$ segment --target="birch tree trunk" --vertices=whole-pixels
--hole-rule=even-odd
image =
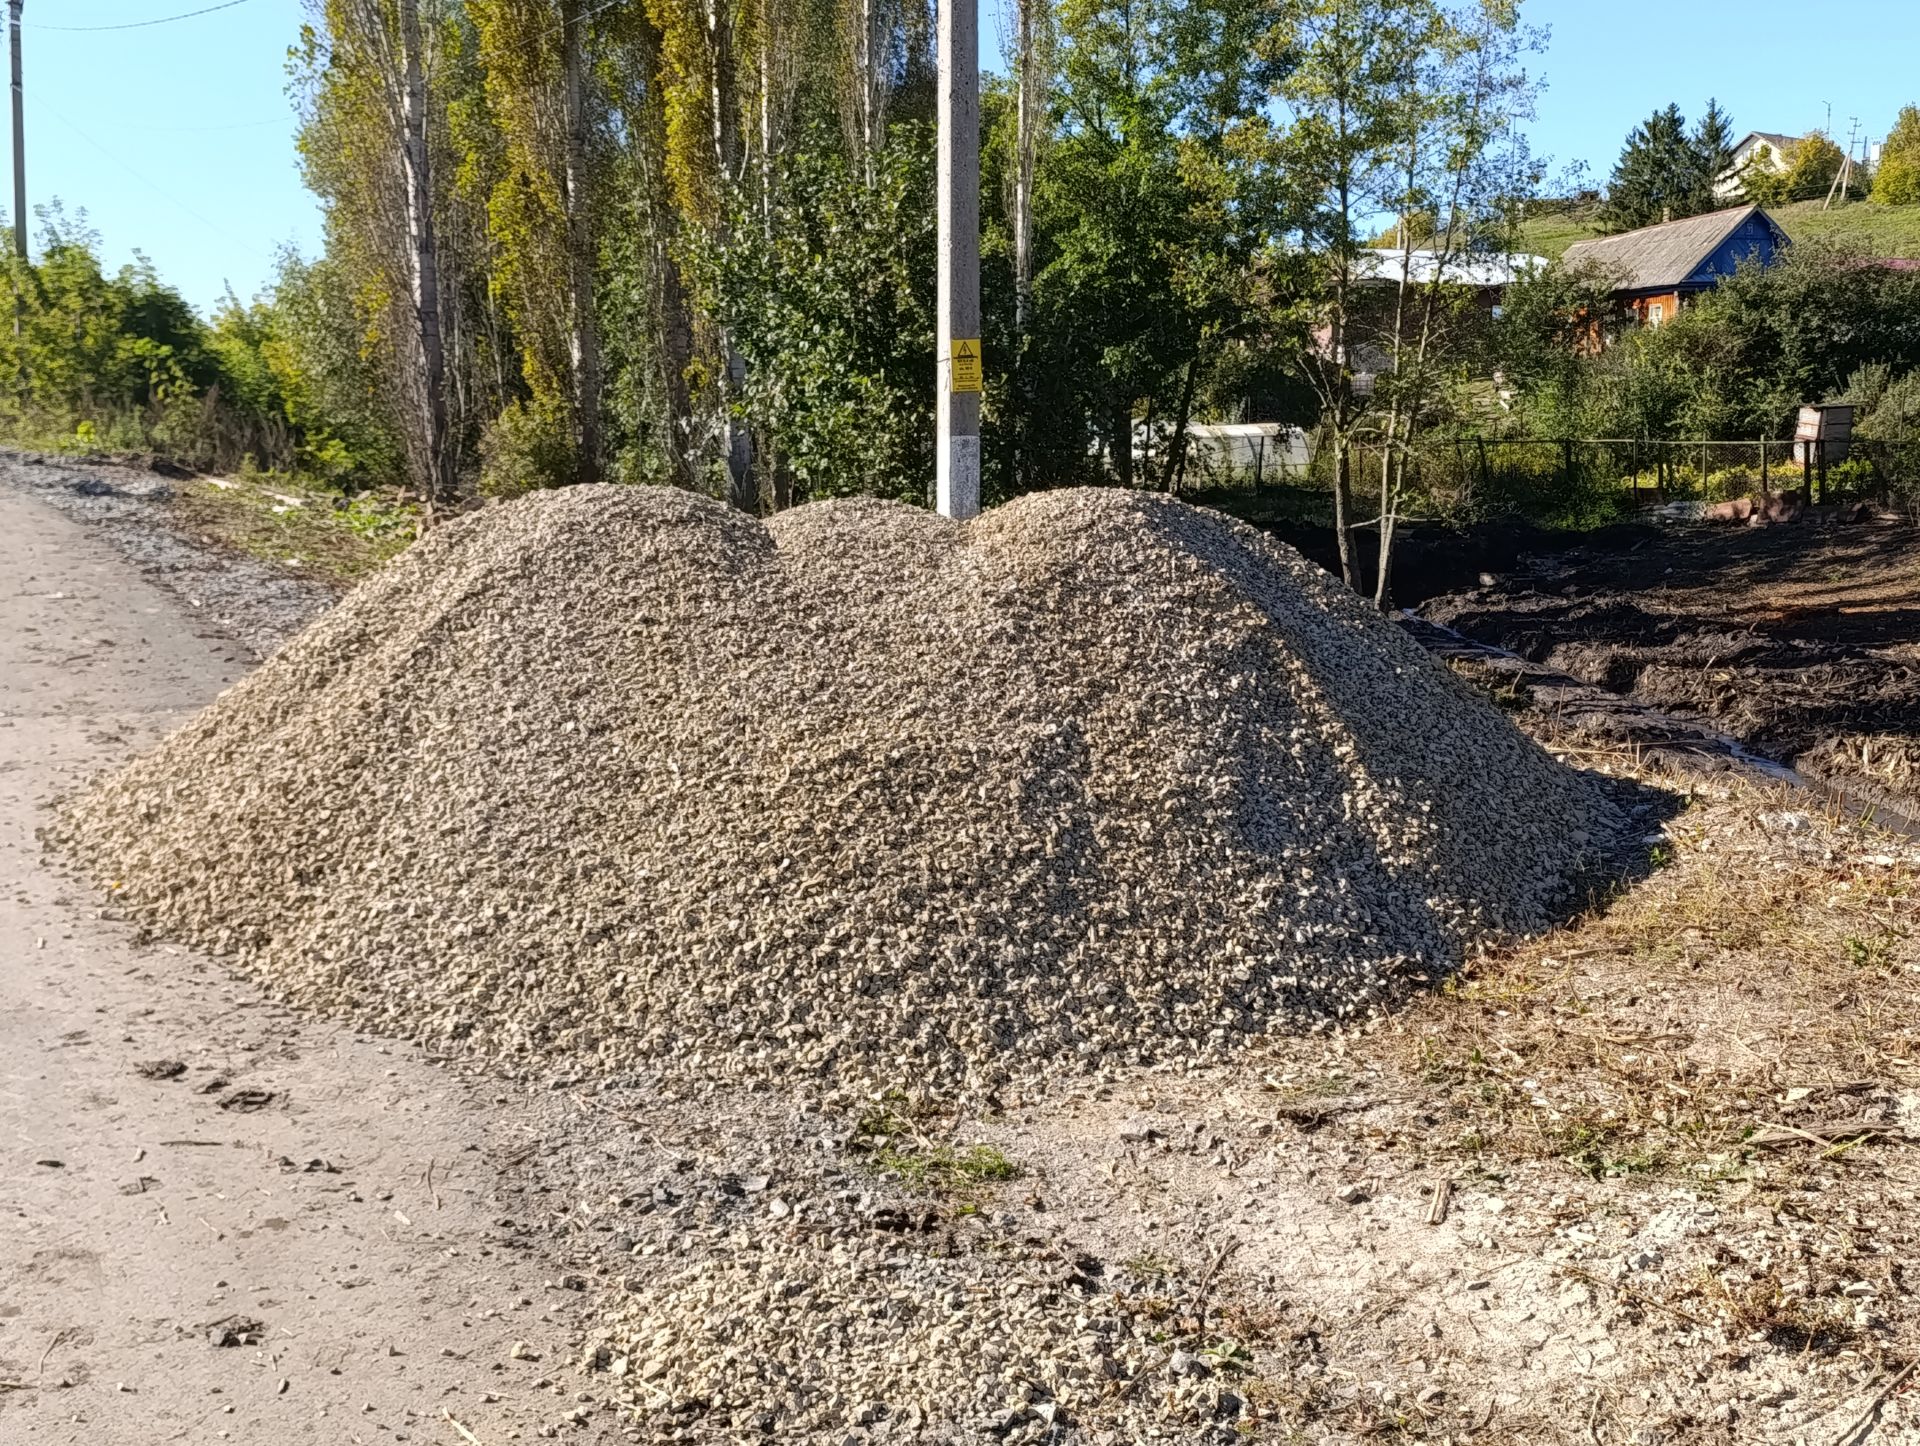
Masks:
[[[1011,216],[1014,280],[1014,361],[1012,381],[1016,416],[1023,422],[1028,418],[1030,392],[1025,357],[1025,343],[1031,329],[1033,276],[1033,195],[1040,138],[1046,127],[1046,110],[1051,60],[1049,0],[1016,0],[1016,53],[1014,60],[1017,75],[1016,138]],[[1026,463],[1018,425],[1009,428],[1011,482],[1016,490],[1024,488]]]
[[[439,273],[432,208],[433,196],[427,136],[427,101],[417,0],[398,0],[402,71],[400,106],[403,197],[410,297],[421,370],[415,383],[416,464],[430,510],[454,500],[445,393],[445,360],[440,317]]]
[[[564,183],[567,220],[569,287],[569,349],[571,365],[573,426],[577,481],[590,484],[601,481],[603,470],[601,415],[603,378],[595,299],[593,243],[585,172],[587,123],[582,92],[582,20],[578,0],[566,0],[562,8],[565,141]]]
[[[715,171],[722,193],[740,178],[739,123],[732,13],[724,0],[705,0],[704,20],[707,33],[709,66],[708,79]],[[743,511],[758,512],[757,488],[752,473],[752,441],[749,426],[736,413],[736,402],[745,384],[745,362],[722,327],[719,344],[725,359],[716,393],[725,435],[730,502]],[[723,216],[715,224],[723,237],[727,223]]]

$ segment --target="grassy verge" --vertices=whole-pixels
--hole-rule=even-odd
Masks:
[[[1858,201],[1824,211],[1820,201],[1804,201],[1768,209],[1770,213],[1794,241],[1854,239],[1862,242],[1876,255],[1895,257],[1920,257],[1920,206],[1890,206]],[[1599,223],[1591,208],[1576,210],[1541,211],[1521,222],[1517,242],[1521,250],[1556,260],[1574,242],[1601,234]]]
[[[1888,1102],[1920,1083],[1920,949],[1920,863],[1881,834],[1827,820],[1805,794],[1776,797],[1744,787],[1730,800],[1698,805],[1669,825],[1670,843],[1650,846],[1669,866],[1627,894],[1604,901],[1574,927],[1472,966],[1368,1041],[1379,1063],[1418,1083],[1436,1120],[1432,1148],[1470,1171],[1496,1172],[1520,1160],[1555,1160],[1585,1176],[1663,1175],[1695,1181],[1782,1179],[1807,1162],[1828,1163],[1901,1137],[1884,1119]]]
[[[419,508],[389,493],[365,492],[349,497],[276,474],[241,475],[230,478],[196,478],[177,485],[173,507],[182,527],[214,543],[345,588],[373,571],[413,541],[419,529]]]

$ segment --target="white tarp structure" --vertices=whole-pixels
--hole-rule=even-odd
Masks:
[[[1198,478],[1220,476],[1222,480],[1248,481],[1257,473],[1263,481],[1277,482],[1306,472],[1312,459],[1308,434],[1300,427],[1277,423],[1245,423],[1241,424],[1190,424],[1187,430],[1189,486]]]
[[[1310,434],[1298,426],[1280,423],[1190,424],[1186,430],[1188,438],[1184,485],[1189,488],[1278,484],[1304,475],[1310,467],[1313,449]],[[1133,423],[1133,455],[1136,466],[1150,465],[1157,469],[1168,455],[1173,431],[1171,424],[1154,421],[1150,439],[1146,422]],[[1103,450],[1097,438],[1090,446],[1089,455],[1099,455]]]

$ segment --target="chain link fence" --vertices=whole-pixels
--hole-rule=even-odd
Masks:
[[[1460,521],[1521,517],[1553,526],[1586,526],[1677,502],[1711,503],[1747,496],[1795,494],[1814,505],[1864,502],[1913,514],[1920,509],[1920,440],[1855,439],[1846,444],[1778,440],[1726,441],[1626,439],[1427,439],[1418,444],[1409,455],[1402,515]],[[1332,448],[1319,442],[1255,441],[1233,448],[1204,446],[1195,438],[1182,491],[1193,500],[1211,502],[1243,515],[1324,519],[1329,512],[1333,465]],[[1385,448],[1361,443],[1351,447],[1351,478],[1361,523],[1377,513]]]

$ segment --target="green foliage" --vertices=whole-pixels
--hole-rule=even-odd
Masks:
[[[1874,176],[1871,195],[1874,201],[1890,205],[1920,205],[1920,107],[1909,105],[1902,108],[1892,129],[1885,140]]]
[[[1815,130],[1791,146],[1788,169],[1781,173],[1762,163],[1765,158],[1758,155],[1743,175],[1743,191],[1746,199],[1757,205],[1774,206],[1799,201],[1822,200],[1827,196],[1845,161],[1844,152],[1822,131]]]
[[[923,124],[898,125],[872,163],[872,181],[857,172],[822,132],[782,162],[775,205],[762,216],[743,198],[721,239],[692,238],[688,246],[701,302],[724,327],[746,364],[741,414],[761,426],[793,480],[794,500],[859,492],[924,502],[932,475],[934,292],[933,135]]]
[[[1272,128],[1262,102],[1281,70],[1267,56],[1273,18],[1248,0],[1226,0],[1202,12],[1185,0],[1070,0],[1057,11],[1056,121],[1040,159],[1033,200],[1035,236],[1032,305],[1024,335],[1014,328],[1011,237],[994,215],[983,239],[983,278],[991,362],[987,407],[994,431],[986,482],[996,494],[1100,476],[1094,438],[1103,437],[1114,470],[1131,469],[1134,420],[1147,415],[1166,425],[1206,394],[1215,367],[1258,329],[1262,312],[1254,271],[1263,252],[1277,240],[1277,200],[1271,189]],[[982,182],[988,195],[1011,186],[1010,120],[991,126]],[[1009,113],[1011,97],[989,95],[989,117]]]
[[[115,414],[144,412],[212,386],[219,374],[199,321],[179,294],[163,285],[144,258],[109,277],[98,260],[98,238],[80,222],[70,224],[58,210],[44,213],[38,264],[14,264],[8,278],[9,307],[17,295],[24,310],[22,335],[0,337],[5,372],[26,378],[23,406],[49,414],[99,421]]]
[[[1920,367],[1920,276],[1873,265],[1856,246],[1809,243],[1792,248],[1770,268],[1747,265],[1662,327],[1626,330],[1600,348],[1598,332],[1581,333],[1579,315],[1608,317],[1592,282],[1557,266],[1540,279],[1511,289],[1499,333],[1500,356],[1519,389],[1519,424],[1538,435],[1727,439],[1786,438],[1798,405],[1839,395],[1863,365],[1880,361],[1899,375]]]
[[[9,264],[0,307],[21,299],[21,334],[0,330],[0,373],[20,380],[0,406],[0,425],[11,438],[34,445],[153,454],[196,469],[219,471],[251,466],[305,472],[337,485],[353,486],[385,468],[393,450],[354,384],[364,376],[350,347],[328,346],[329,288],[310,266],[288,259],[272,297],[247,305],[229,294],[209,325],[141,259],[108,275],[99,262],[97,237],[54,207],[45,213],[37,260]]]
[[[1557,437],[1595,435],[1596,419],[1590,414],[1591,394],[1585,384],[1590,358],[1611,313],[1611,278],[1591,265],[1553,265],[1523,276],[1508,288],[1503,298],[1502,314],[1492,333],[1491,352],[1501,378],[1521,396],[1524,417],[1538,435]]]
[[[853,1129],[852,1146],[873,1170],[890,1176],[915,1189],[952,1197],[962,1202],[977,1201],[987,1187],[1019,1178],[1020,1170],[997,1146],[977,1145],[959,1149],[947,1141],[929,1138],[920,1128],[915,1116],[926,1112],[910,1110],[897,1091],[864,1110]]]
[[[568,482],[573,468],[573,453],[564,398],[552,395],[510,401],[487,425],[480,444],[479,490],[485,496],[510,497]]]
[[[1706,110],[1696,126],[1692,139],[1692,148],[1695,154],[1705,193],[1698,199],[1702,210],[1713,210],[1718,204],[1712,192],[1712,184],[1732,167],[1733,159],[1734,135],[1730,118],[1718,105],[1717,100],[1709,98]]]
[[[1716,207],[1711,187],[1717,172],[1725,166],[1729,121],[1712,101],[1700,127],[1690,135],[1678,104],[1669,104],[1631,131],[1610,180],[1602,219],[1609,230],[1622,231],[1703,213]]]
[[[1888,480],[1898,481],[1909,498],[1920,493],[1920,368],[1897,375],[1883,362],[1860,367],[1849,380],[1845,399],[1855,403],[1855,436],[1875,445],[1869,454]]]

